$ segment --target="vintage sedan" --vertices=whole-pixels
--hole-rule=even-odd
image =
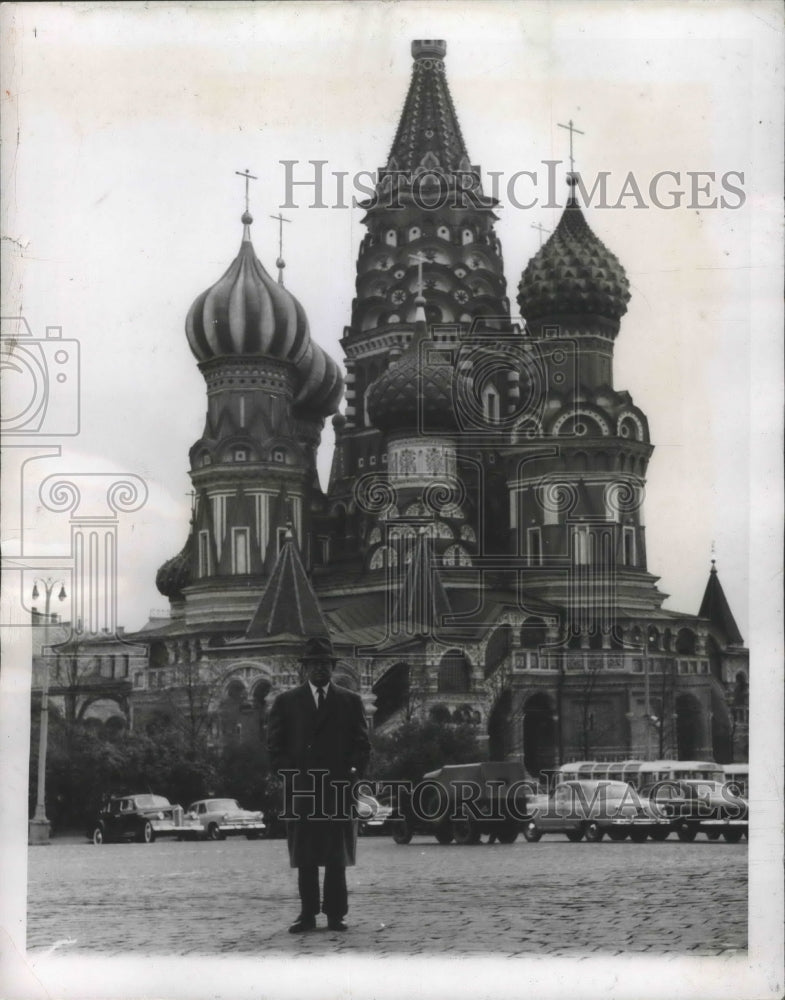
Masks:
[[[105,843],[131,840],[149,844],[159,837],[169,836],[181,839],[200,830],[199,824],[185,816],[181,806],[172,804],[165,797],[148,793],[110,797],[102,807],[94,821],[90,825],[87,832],[87,838],[97,845]]]
[[[531,842],[539,841],[544,833],[564,833],[568,840],[575,842],[585,839],[590,842],[599,842],[607,833],[612,840],[622,841],[628,837],[635,842],[643,842],[649,837],[655,840],[665,840],[672,825],[657,803],[635,791],[627,782],[611,780],[570,780],[558,784],[549,795],[532,796],[529,803],[530,814],[523,828],[524,837]]]
[[[356,800],[355,807],[356,816],[358,820],[358,832],[362,835],[369,835],[381,833],[386,833],[393,814],[393,810],[390,804],[381,802],[371,794],[359,793]]]
[[[243,809],[235,799],[225,798],[197,800],[188,807],[187,816],[196,821],[200,835],[210,840],[221,840],[233,835],[244,835],[248,840],[258,839],[266,829],[262,812]]]
[[[649,794],[671,821],[672,827],[681,841],[692,842],[700,831],[713,841],[722,835],[727,842],[736,843],[748,832],[748,804],[732,784],[703,779],[661,781],[641,789],[642,793]]]

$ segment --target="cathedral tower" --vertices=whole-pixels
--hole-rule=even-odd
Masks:
[[[382,432],[374,426],[368,411],[369,387],[405,350],[412,339],[417,305],[418,266],[422,268],[426,323],[443,326],[437,336],[446,342],[456,341],[479,318],[485,317],[490,326],[508,322],[509,310],[500,243],[494,231],[496,201],[482,192],[479,167],[471,164],[445,76],[446,42],[439,40],[412,41],[412,78],[386,166],[380,168],[374,196],[364,203],[366,233],[358,254],[356,288],[350,325],[345,328],[342,342],[347,372],[347,414],[336,419],[336,446],[329,492],[344,513],[352,504],[352,480],[371,470],[385,471],[386,449]],[[356,526],[350,525],[344,555],[356,554],[360,544]]]
[[[308,564],[312,547],[310,512],[314,493],[319,491],[315,458],[325,417],[336,410],[343,388],[337,364],[311,339],[307,317],[297,298],[268,274],[254,252],[250,232],[252,217],[247,211],[242,216],[243,234],[239,253],[222,277],[194,300],[186,320],[186,335],[207,386],[207,413],[203,433],[189,451],[194,497],[191,531],[184,551],[160,568],[157,580],[159,590],[170,598],[175,614],[184,615],[187,625],[234,622],[246,628],[290,525]]]
[[[527,565],[527,583],[545,598],[570,607],[579,620],[583,641],[601,625],[605,634],[594,641],[610,644],[609,625],[617,603],[641,612],[658,608],[665,597],[654,588],[655,578],[647,573],[642,507],[647,463],[652,451],[646,418],[627,392],[613,388],[613,346],[631,294],[623,266],[591,230],[575,197],[576,178],[569,174],[570,197],[555,231],[525,268],[519,284],[518,304],[526,323],[526,333],[543,367],[542,405],[522,419],[514,430],[509,463],[511,502],[511,544]]]

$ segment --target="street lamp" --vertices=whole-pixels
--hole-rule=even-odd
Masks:
[[[48,684],[49,678],[48,663],[44,654],[42,661],[41,710],[39,733],[39,752],[37,782],[37,802],[34,816],[29,823],[29,844],[49,844],[50,824],[46,815],[45,801],[46,760],[48,736]],[[67,597],[63,582],[48,578],[34,581],[32,596],[34,600],[39,597],[38,583],[41,583],[45,591],[45,611],[44,615],[45,641],[42,645],[42,652],[47,647],[48,629],[51,622],[50,605],[52,594],[56,584],[60,583],[58,600],[63,601]]]

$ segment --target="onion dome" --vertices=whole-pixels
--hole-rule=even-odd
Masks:
[[[451,363],[426,360],[420,346],[426,335],[425,300],[420,294],[415,301],[417,305],[414,337],[407,350],[382,373],[369,387],[367,395],[368,416],[374,426],[385,432],[415,430],[420,428],[430,431],[452,431],[456,427],[453,396],[453,367]]]
[[[246,211],[241,218],[245,228],[239,254],[219,280],[196,298],[189,311],[186,321],[186,334],[193,354],[200,363],[216,357],[242,355],[260,355],[297,363],[305,352],[310,338],[307,318],[303,308],[294,296],[267,273],[255,254],[250,235],[251,214]]]
[[[191,573],[189,556],[190,536],[183,549],[176,555],[165,562],[158,570],[156,574],[156,586],[160,593],[171,600],[184,600],[183,589],[191,583]]]
[[[269,275],[255,254],[250,235],[251,214],[246,211],[242,217],[244,229],[239,254],[219,280],[195,299],[186,317],[186,335],[193,354],[200,363],[219,358],[269,358],[292,363],[296,368],[295,405],[323,416],[335,412],[341,397],[343,384],[338,364],[311,340],[307,317],[302,305],[284,286]],[[284,263],[279,257],[278,266],[281,271]]]
[[[630,296],[629,285],[624,269],[618,259],[591,230],[575,197],[574,191],[575,177],[569,177],[573,190],[555,231],[526,266],[519,284],[518,302],[523,318],[529,321],[560,316],[595,316],[616,322],[625,314]]]

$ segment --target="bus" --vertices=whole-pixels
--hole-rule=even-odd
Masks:
[[[666,760],[648,761],[631,759],[611,762],[579,761],[561,765],[556,772],[556,784],[570,780],[616,780],[627,781],[636,791],[644,785],[650,786],[658,782],[684,780],[702,780],[722,783],[728,779],[722,765],[711,762]],[[738,768],[747,765],[733,765]]]
[[[738,795],[744,798],[748,798],[749,784],[749,763],[735,763],[723,765],[724,776],[726,782],[731,783]]]

